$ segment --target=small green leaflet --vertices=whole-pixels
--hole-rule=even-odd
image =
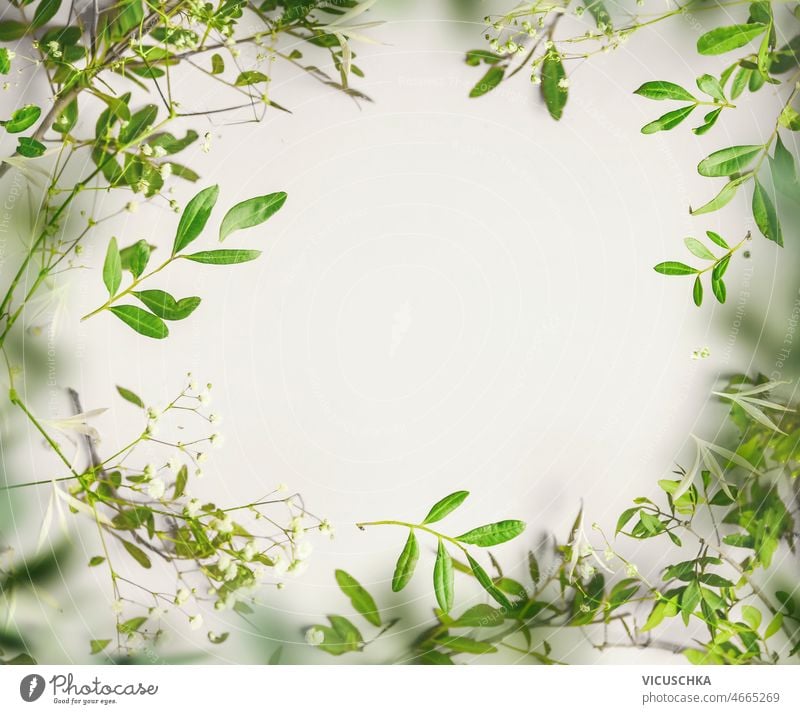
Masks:
[[[127,551],[142,567],[147,569],[151,568],[151,562],[148,556],[137,546],[126,540],[122,540],[122,544]]]
[[[716,260],[716,256],[702,243],[698,240],[692,237],[687,237],[684,241],[686,246],[692,254],[699,258],[706,260]]]
[[[467,554],[468,563],[476,579],[488,594],[508,611],[512,609],[511,603],[502,592],[493,582],[489,576],[479,563],[471,556]]]
[[[248,262],[256,259],[261,255],[261,251],[255,250],[233,249],[221,249],[217,250],[203,251],[182,256],[187,259],[200,263],[216,265],[227,265]]]
[[[201,299],[195,296],[183,298],[176,301],[174,297],[168,293],[161,290],[153,289],[131,293],[136,297],[157,316],[163,319],[172,321],[185,319],[199,306]]]
[[[502,611],[489,605],[481,603],[474,606],[465,611],[453,624],[454,627],[495,627],[503,623],[504,619],[504,615]]]
[[[702,35],[697,42],[697,51],[703,55],[715,55],[725,53],[744,46],[748,44],[766,30],[767,26],[759,23],[718,27]]]
[[[90,641],[90,654],[94,655],[100,653],[111,643],[110,639],[95,639]]]
[[[484,95],[498,86],[501,82],[504,76],[505,70],[504,66],[495,65],[490,67],[485,74],[472,89],[469,94],[469,98],[476,98]]]
[[[153,124],[157,117],[158,110],[156,105],[145,105],[147,106],[132,115],[124,128],[120,129],[119,138],[120,143],[125,144],[131,144],[144,134]]]
[[[552,118],[556,120],[560,120],[568,98],[567,76],[560,55],[555,52],[549,52],[545,57],[542,63],[541,74],[541,92],[547,108]]]
[[[456,537],[458,541],[482,547],[487,547],[508,541],[520,535],[525,529],[525,523],[518,520],[505,520],[499,522],[478,527]]]
[[[186,486],[188,481],[188,468],[184,463],[179,470],[176,476],[176,481],[174,487],[174,498],[177,499],[184,495]]]
[[[718,210],[728,204],[734,197],[740,185],[749,180],[752,177],[748,174],[731,181],[726,184],[716,196],[707,203],[696,209],[689,208],[691,215],[699,215],[709,213]]]
[[[654,266],[654,270],[659,273],[665,275],[690,275],[698,273],[698,269],[692,267],[681,262],[675,261],[666,261]]]
[[[130,271],[133,276],[138,278],[144,271],[149,261],[151,251],[154,247],[149,244],[144,240],[140,240],[132,245],[120,250],[121,269]]]
[[[263,196],[255,197],[236,204],[226,214],[220,226],[219,240],[224,241],[232,232],[259,225],[267,220],[283,206],[288,196],[285,192],[277,192]]]
[[[419,557],[419,545],[413,530],[409,530],[408,538],[404,547],[397,561],[392,581],[392,591],[399,592],[406,586],[413,576]]]
[[[633,93],[652,100],[672,100],[696,102],[697,100],[689,91],[678,85],[667,81],[652,81],[644,83]]]
[[[0,74],[4,74],[6,75],[10,72],[11,66],[10,54],[8,49],[4,47],[0,47]]]
[[[41,109],[35,105],[26,105],[15,111],[9,120],[0,121],[0,125],[4,126],[7,132],[12,133],[18,133],[24,131],[33,125],[39,118],[41,114]]]
[[[700,162],[697,168],[699,175],[706,177],[724,177],[740,173],[765,149],[760,145],[743,145],[725,148],[714,152]]]
[[[452,560],[444,545],[443,541],[439,539],[436,559],[433,572],[433,579],[435,595],[440,608],[443,612],[448,613],[452,608],[454,596],[454,576]]]
[[[371,624],[377,627],[381,626],[381,618],[378,609],[374,600],[367,590],[353,577],[345,571],[339,569],[334,572],[336,580],[343,593],[349,598],[353,608],[367,620]]]
[[[62,0],[40,0],[33,17],[32,23],[32,27],[37,28],[41,27],[54,17],[60,7]]]
[[[424,525],[436,522],[444,518],[461,505],[469,495],[469,491],[458,491],[448,495],[439,501],[432,507],[422,523]]]
[[[724,102],[727,100],[726,99],[723,88],[718,79],[709,74],[705,74],[697,78],[696,83],[700,90],[714,99]]]
[[[776,189],[788,197],[796,201],[800,201],[800,177],[798,177],[797,166],[794,156],[786,148],[779,134],[776,139],[773,155],[769,159],[772,178]]]
[[[692,112],[696,105],[692,104],[669,112],[642,127],[641,133],[646,134],[652,134],[657,132],[670,130],[678,125],[686,119]]]
[[[219,185],[213,185],[202,190],[189,201],[181,216],[174,241],[172,253],[174,255],[181,251],[198,237],[204,228],[216,203],[219,193]]]
[[[107,309],[137,332],[145,336],[155,339],[163,339],[168,336],[169,331],[165,323],[157,316],[138,307],[131,305],[122,305],[118,306],[112,306]]]
[[[262,73],[257,71],[252,70],[250,71],[245,71],[239,74],[235,83],[236,86],[248,86],[250,85],[268,81],[268,77]]]
[[[782,231],[775,205],[763,185],[755,178],[752,205],[752,210],[754,219],[759,229],[764,236],[778,245],[782,247],[783,243]]]
[[[121,397],[130,403],[143,409],[145,405],[141,398],[136,394],[132,391],[121,386],[117,385],[116,387],[117,391]]]
[[[109,241],[102,272],[103,281],[107,289],[110,296],[115,295],[121,283],[122,271],[120,253],[118,249],[116,238],[112,237]]]
[[[37,140],[31,137],[20,137],[18,140],[18,145],[16,151],[18,154],[27,158],[37,158],[43,155],[46,150],[46,146]]]

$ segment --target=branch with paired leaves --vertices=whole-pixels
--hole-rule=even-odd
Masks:
[[[795,661],[800,651],[800,599],[795,572],[785,572],[784,556],[793,552],[798,530],[795,482],[800,469],[800,419],[794,407],[768,396],[782,385],[737,374],[716,396],[730,407],[729,420],[738,432],[733,443],[717,444],[694,436],[695,464],[658,481],[660,499],[640,496],[616,518],[611,538],[596,522],[588,533],[582,508],[565,539],[550,537],[529,553],[525,578],[510,578],[497,558],[491,557],[494,573],[440,554],[446,542],[461,550],[469,533],[452,539],[427,527],[428,519],[417,525],[394,520],[377,522],[409,528],[409,538],[395,566],[391,589],[398,593],[408,582],[420,555],[415,532],[429,532],[438,542],[434,578],[435,606],[431,614],[417,611],[405,625],[422,629],[409,648],[394,652],[393,661],[433,664],[453,664],[499,653],[543,664],[566,663],[554,650],[566,639],[569,652],[576,646],[567,633],[580,632],[585,643],[599,652],[618,647],[661,650],[682,655],[692,664],[769,664]],[[363,651],[395,624],[380,609],[375,598],[348,573],[336,577],[353,607],[376,632],[367,639],[346,616],[330,616],[330,626],[313,626],[305,633],[308,643],[334,655]],[[663,541],[663,564],[657,568],[640,569],[618,541]],[[491,601],[460,606],[453,598],[453,587],[445,585],[453,572],[478,587]],[[658,631],[676,620],[685,636],[677,641],[659,638]],[[434,506],[446,514],[462,501],[466,492],[455,492]],[[486,545],[507,540],[491,525],[478,538]]]
[[[103,281],[110,296],[104,304],[84,316],[83,321],[103,311],[109,311],[136,331],[148,337],[162,339],[168,336],[169,331],[165,321],[185,320],[199,305],[202,298],[195,296],[177,299],[163,290],[153,289],[141,290],[140,285],[178,260],[186,260],[207,265],[231,265],[252,261],[260,256],[261,251],[236,248],[215,249],[189,253],[182,252],[201,235],[211,215],[219,194],[219,187],[215,185],[201,191],[189,201],[180,219],[169,258],[146,273],[152,250],[150,244],[143,240],[120,250],[114,237],[109,241],[103,268]],[[233,232],[262,224],[278,211],[286,201],[287,193],[278,192],[245,200],[232,207],[225,215],[219,228],[219,242],[223,241]],[[138,299],[147,309],[128,304],[118,305],[119,300],[129,296]],[[126,288],[120,290],[123,270],[130,272],[132,280]]]

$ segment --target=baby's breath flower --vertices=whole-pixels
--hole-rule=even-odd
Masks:
[[[205,452],[197,452],[196,456],[196,460],[198,464],[202,464],[203,463],[207,460],[208,456]]]
[[[282,482],[276,486],[276,491],[279,493],[283,493],[288,492],[288,485]]]
[[[233,528],[233,523],[229,515],[230,514],[226,514],[220,519],[214,519],[212,523],[212,527],[216,530],[221,533],[228,533],[232,532]]]
[[[202,615],[198,614],[190,617],[189,620],[189,625],[192,630],[196,630],[200,629],[203,625],[203,620]]]
[[[629,577],[636,577],[638,574],[638,569],[636,565],[632,563],[628,563],[626,567],[626,572]]]
[[[147,494],[154,499],[160,499],[164,496],[166,488],[165,482],[159,478],[153,478],[147,485]]]
[[[135,213],[138,209],[139,204],[136,202],[131,201],[126,204],[125,209],[127,212],[131,213]]]
[[[201,504],[199,500],[195,498],[191,498],[185,507],[184,512],[190,517],[196,517],[200,512],[201,508]]]
[[[295,550],[295,558],[298,560],[304,560],[308,558],[311,554],[313,550],[313,547],[311,543],[307,541],[304,541],[299,544]]]
[[[211,413],[213,414],[209,414],[208,418],[210,423],[214,424],[218,424],[222,422],[222,417],[215,413]]]
[[[324,642],[324,635],[323,631],[315,627],[312,627],[307,630],[305,634],[305,640],[309,645],[314,646],[318,646]]]
[[[199,401],[203,406],[210,404],[211,400],[211,396],[209,390],[203,390],[198,396]]]
[[[152,464],[146,464],[143,470],[143,475],[147,478],[152,478],[156,472],[156,467]]]
[[[175,598],[175,604],[179,606],[183,605],[189,600],[190,596],[190,591],[186,588],[180,588],[177,592]]]
[[[111,609],[113,614],[118,615],[122,614],[124,609],[124,605],[122,601],[117,599],[111,604]]]
[[[168,460],[166,465],[169,470],[174,473],[180,469],[181,465],[180,461],[175,456],[171,456]]]
[[[224,442],[224,438],[222,434],[218,433],[213,433],[209,438],[210,444],[216,448],[220,448]]]
[[[223,574],[224,581],[232,581],[237,577],[238,573],[238,566],[236,562],[231,562],[225,570]]]
[[[242,555],[243,559],[247,561],[251,561],[255,555],[257,551],[254,541],[249,541],[245,546],[242,551]]]

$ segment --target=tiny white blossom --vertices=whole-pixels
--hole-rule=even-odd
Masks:
[[[169,458],[166,465],[169,470],[174,473],[180,470],[181,464],[177,458],[173,456]]]
[[[209,390],[204,390],[198,395],[198,399],[202,405],[208,405],[211,401],[211,396]]]
[[[287,484],[283,483],[279,483],[276,488],[277,493],[283,493],[288,492],[288,488]]]
[[[159,478],[153,478],[147,485],[147,494],[154,499],[160,499],[164,496],[166,488],[165,482]]]
[[[193,630],[197,630],[201,628],[203,624],[203,619],[201,615],[197,614],[190,617],[189,622],[190,628]]]
[[[179,606],[185,604],[189,599],[190,595],[190,591],[186,588],[180,588],[176,594],[175,600],[175,604]]]
[[[201,509],[201,504],[199,500],[195,498],[191,498],[184,510],[186,514],[190,517],[196,517],[199,513]]]
[[[218,433],[213,433],[209,438],[210,444],[216,448],[220,448],[224,442],[224,438],[222,434]]]
[[[218,424],[222,422],[222,417],[215,413],[211,413],[208,418],[210,423],[214,424]]]
[[[324,633],[319,628],[313,627],[307,630],[305,634],[305,639],[307,643],[312,646],[318,646],[324,642]]]
[[[295,558],[298,560],[304,560],[308,558],[311,554],[313,550],[313,547],[311,543],[307,541],[304,541],[299,544],[295,550]]]
[[[117,599],[112,603],[111,608],[113,614],[118,615],[122,614],[124,608],[124,604],[121,600]]]

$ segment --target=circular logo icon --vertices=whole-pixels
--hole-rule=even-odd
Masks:
[[[26,676],[21,680],[20,687],[20,695],[23,700],[27,702],[33,702],[39,699],[44,692],[45,686],[45,681],[43,677],[37,674],[31,674]]]

